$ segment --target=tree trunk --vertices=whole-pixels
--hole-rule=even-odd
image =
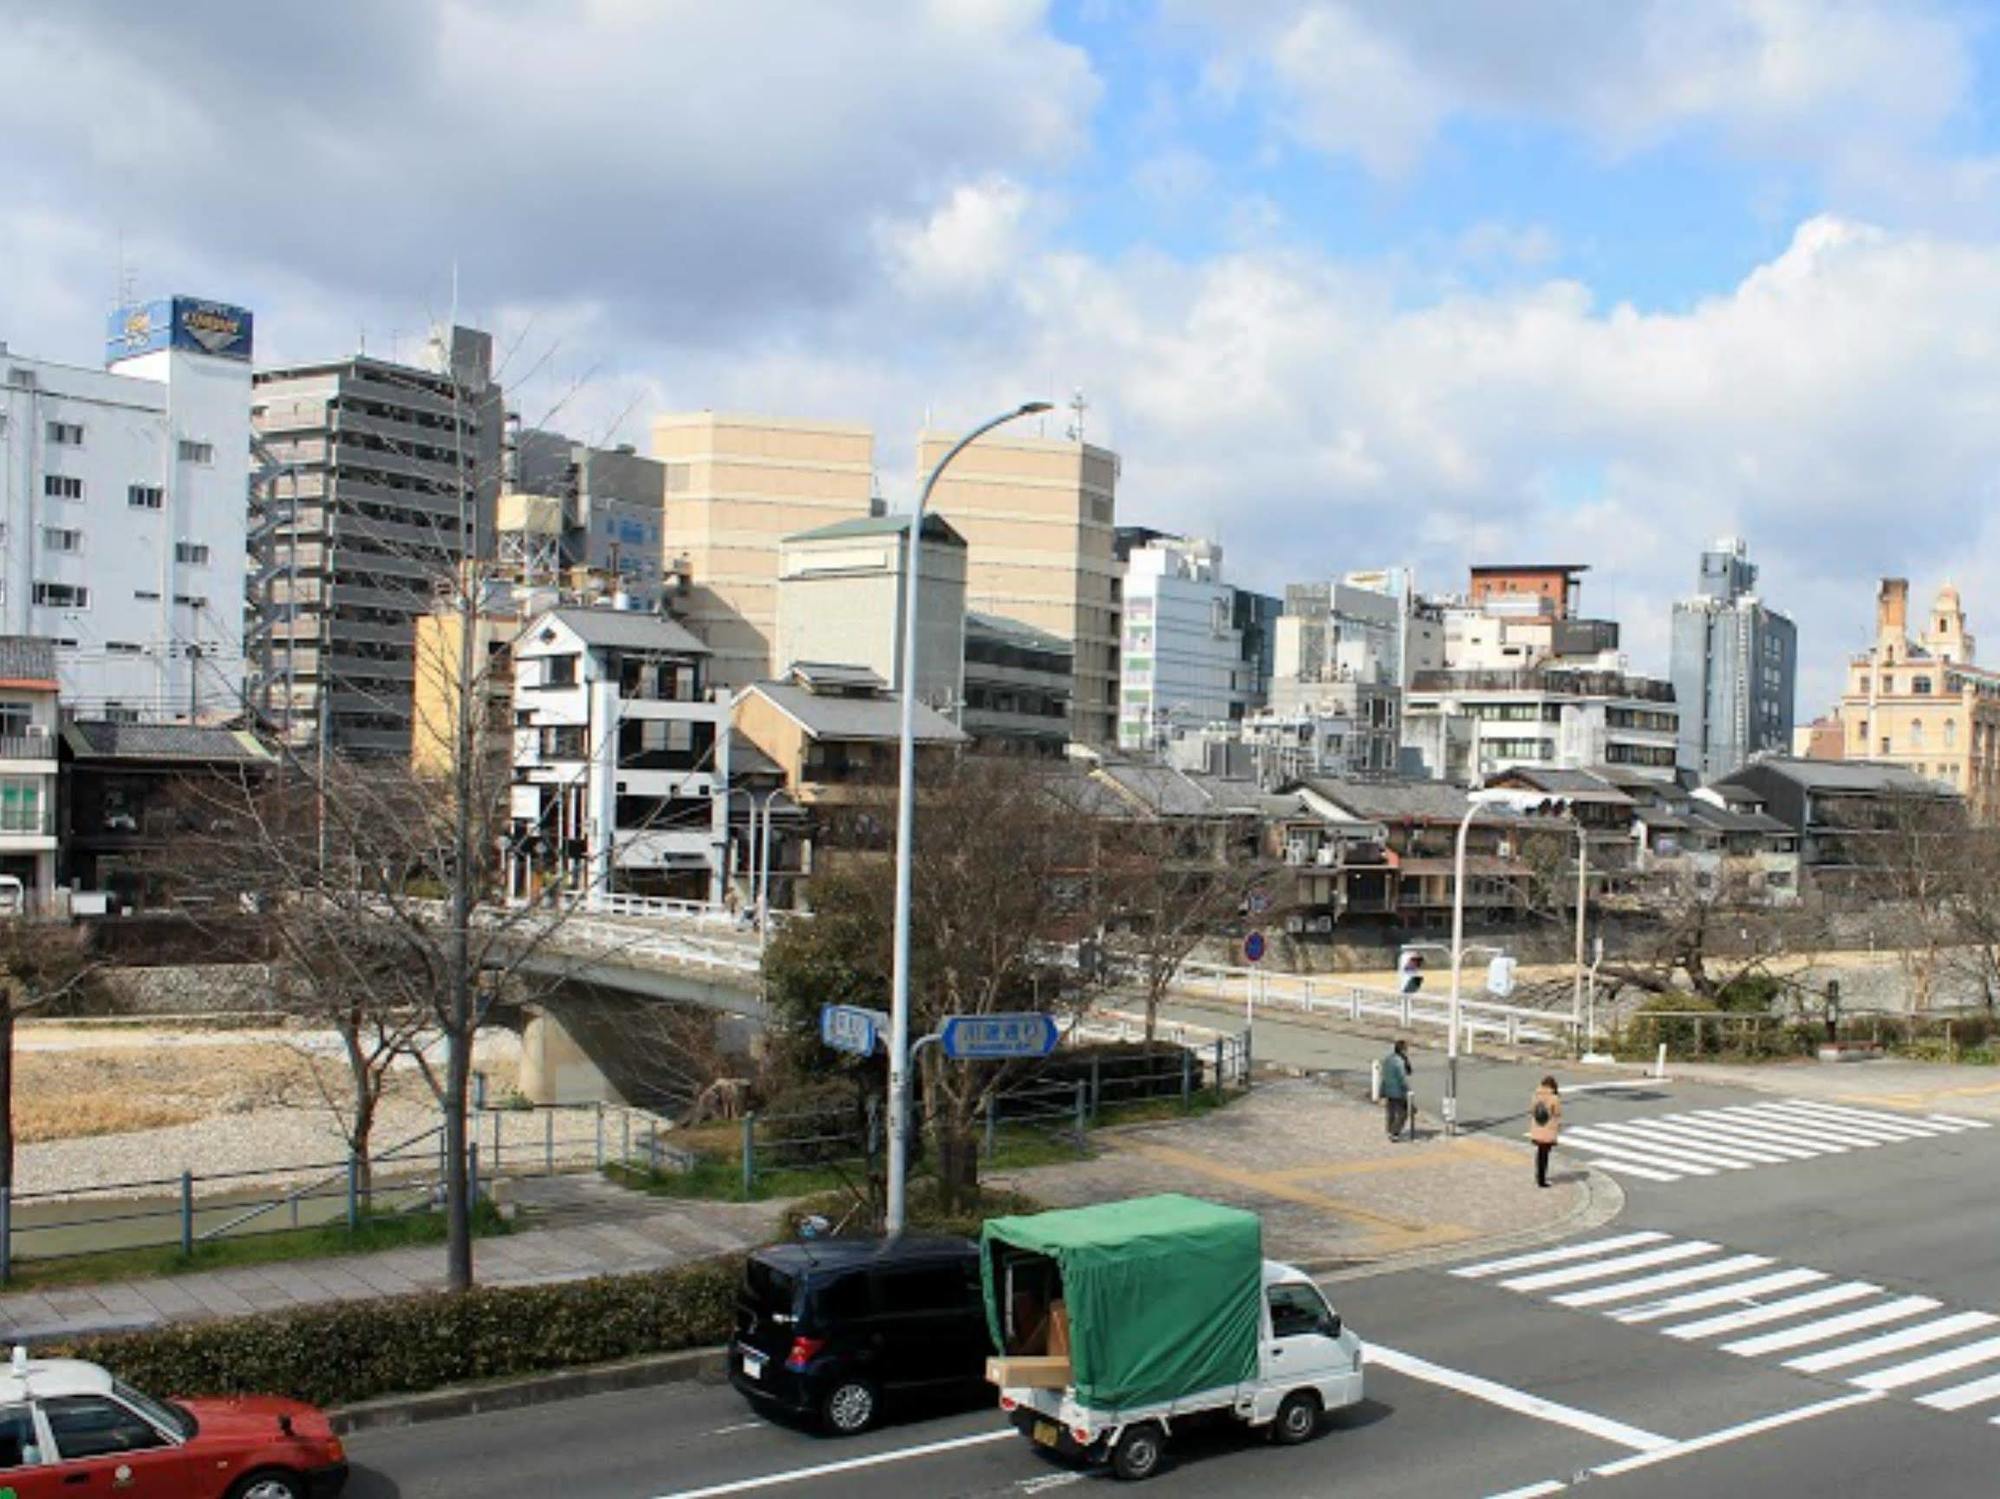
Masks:
[[[364,1073],[357,1073],[353,1080],[355,1094],[349,1138],[350,1153],[355,1165],[355,1178],[360,1210],[364,1215],[372,1211],[372,1131],[379,1099],[378,1089],[371,1077]]]
[[[942,1208],[948,1212],[957,1212],[975,1206],[979,1199],[979,1134],[974,1126],[958,1117],[956,1109],[939,1113],[936,1129],[938,1153],[937,1170]]]

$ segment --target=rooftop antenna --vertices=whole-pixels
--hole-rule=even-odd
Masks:
[[[1068,439],[1080,444],[1084,441],[1085,425],[1085,416],[1088,406],[1081,388],[1075,388],[1068,404],[1072,416],[1067,432]]]

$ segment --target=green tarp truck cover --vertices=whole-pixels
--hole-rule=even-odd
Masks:
[[[1262,1273],[1261,1223],[1254,1214],[1177,1194],[1166,1194],[1089,1207],[986,1220],[982,1237],[982,1276],[988,1320],[996,1347],[1003,1347],[1004,1257],[1007,1247],[1046,1256],[1059,1266],[1069,1322],[1073,1382],[1078,1402],[1091,1409],[1114,1411],[1169,1401],[1249,1380],[1256,1376]]]

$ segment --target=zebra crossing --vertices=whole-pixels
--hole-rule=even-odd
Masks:
[[[1584,1155],[1588,1164],[1622,1176],[1661,1183],[1706,1177],[1987,1129],[1990,1122],[1937,1113],[1922,1115],[1894,1113],[1800,1099],[1781,1099],[1768,1102],[1577,1125],[1563,1129],[1562,1143]]]
[[[2000,1427],[2000,1315],[1977,1310],[1953,1310],[1932,1297],[1899,1293],[1877,1284],[1800,1266],[1782,1266],[1769,1256],[1733,1252],[1713,1242],[1633,1230],[1581,1243],[1454,1268],[1452,1276],[1547,1300],[1565,1308],[1593,1310],[1621,1324],[1646,1327],[1681,1342],[1703,1344],[1743,1358],[1769,1358],[1800,1374],[1830,1375],[1866,1391],[1905,1393],[1922,1406],[1945,1412],[1969,1411]]]

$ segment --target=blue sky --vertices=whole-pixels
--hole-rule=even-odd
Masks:
[[[91,363],[114,288],[191,291],[251,305],[267,361],[413,348],[459,278],[462,315],[496,331],[523,417],[644,446],[653,411],[709,406],[869,422],[885,493],[907,495],[917,426],[963,422],[1027,395],[1088,395],[1090,435],[1122,454],[1121,519],[1214,534],[1238,580],[1277,591],[1289,579],[1406,561],[1429,589],[1458,587],[1473,560],[1543,554],[1592,563],[1586,603],[1621,612],[1634,667],[1663,670],[1669,613],[1710,537],[1745,535],[1771,601],[1799,618],[1807,717],[1868,633],[1875,576],[1908,574],[1920,599],[1951,577],[1979,623],[2000,601],[2000,335],[2000,127],[1986,104],[2000,61],[1993,6],[1918,0],[742,0],[355,0],[319,11],[240,0],[103,0],[27,10],[0,51],[0,124],[10,139],[10,189],[0,207],[0,337],[36,354]]]

